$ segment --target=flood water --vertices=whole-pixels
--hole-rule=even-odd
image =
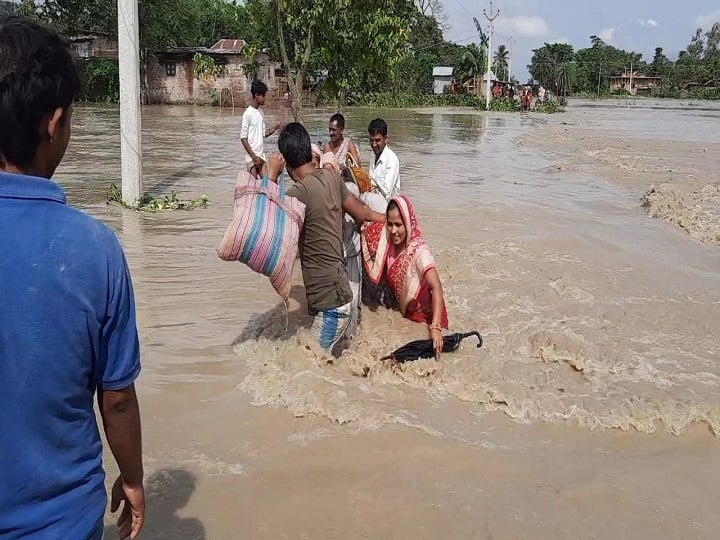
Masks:
[[[200,475],[241,475],[256,454],[244,454],[245,465],[235,465],[227,456],[243,454],[227,437],[264,438],[252,414],[262,414],[266,422],[297,422],[291,442],[313,447],[314,441],[371,431],[390,434],[400,427],[471,449],[514,452],[547,446],[542,429],[563,429],[563,438],[580,441],[609,427],[632,431],[632,449],[642,448],[653,432],[681,441],[693,425],[702,429],[701,448],[716,448],[720,425],[720,264],[717,175],[720,158],[720,107],[636,103],[632,108],[579,102],[562,115],[487,114],[468,110],[349,110],[346,135],[357,141],[366,167],[372,154],[364,130],[371,119],[381,115],[390,125],[390,145],[400,158],[402,191],[412,199],[422,229],[436,259],[446,295],[452,331],[478,330],[486,339],[481,350],[467,344],[457,353],[392,369],[376,360],[409,340],[426,337],[426,329],[385,310],[363,310],[362,328],[351,349],[331,365],[305,347],[304,329],[308,324],[298,263],[289,317],[267,280],[238,263],[221,262],[214,252],[231,217],[234,181],[243,160],[239,132],[242,111],[177,107],[146,108],[142,113],[145,190],[156,195],[177,191],[182,199],[209,195],[210,208],[188,212],[141,214],[105,205],[105,194],[111,181],[119,184],[119,122],[117,109],[106,107],[77,108],[70,150],[56,177],[67,192],[70,203],[91,213],[115,228],[126,251],[135,285],[143,355],[142,393],[153,407],[144,414],[150,428],[149,469],[165,464],[186,465]],[[239,419],[212,442],[193,436],[185,451],[182,421],[168,419],[175,407],[211,418],[230,405]],[[689,537],[713,537],[720,529],[719,521],[695,506],[697,526],[678,525],[677,531],[694,531]],[[310,112],[306,122],[314,140],[326,140],[326,120],[334,110]],[[658,218],[652,219],[640,201],[651,185],[659,185]],[[629,445],[615,430],[604,439],[592,439],[607,452]],[[268,123],[290,120],[287,111],[267,110]],[[519,538],[532,529],[505,524],[500,530]],[[230,538],[227,527],[216,525],[211,538]],[[547,537],[565,537],[547,523]],[[597,496],[612,505],[612,489]],[[313,537],[334,537],[302,526]],[[275,136],[265,146],[276,149]]]

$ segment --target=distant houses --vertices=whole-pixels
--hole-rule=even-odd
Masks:
[[[264,81],[269,89],[269,99],[279,99],[288,90],[282,87],[285,80],[277,72],[280,65],[271,61],[267,53],[262,52],[250,59],[245,56],[245,42],[241,39],[222,39],[209,48],[199,47],[175,47],[157,51],[149,63],[147,74],[149,103],[178,104],[188,103],[201,104],[209,104],[213,103],[228,106],[246,106],[250,97],[249,93],[250,81],[256,77]],[[214,66],[214,69],[203,70],[203,66]]]
[[[450,87],[453,81],[454,68],[446,66],[435,66],[432,73],[433,77],[433,93],[436,95],[442,95],[446,89]]]
[[[147,101],[154,104],[182,104],[215,105],[245,107],[250,99],[249,89],[251,80],[256,77],[261,79],[268,85],[270,101],[284,99],[287,91],[287,83],[278,63],[272,61],[266,52],[253,52],[252,58],[247,58],[246,42],[241,39],[221,39],[210,47],[174,47],[155,52],[148,60],[146,73]],[[118,40],[112,36],[95,33],[70,38],[76,52],[81,59],[88,61],[99,59],[118,60]]]
[[[92,33],[94,34],[83,35],[70,38],[76,53],[81,59],[86,60],[97,58],[101,58],[117,60],[118,56],[118,44],[117,39],[106,34]]]
[[[626,69],[622,74],[610,77],[610,91],[614,93],[624,90],[633,95],[649,95],[653,93],[655,89],[660,89],[662,86],[662,77],[648,76],[644,73],[633,70],[633,71]]]

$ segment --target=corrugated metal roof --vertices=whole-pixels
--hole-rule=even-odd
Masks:
[[[433,71],[432,75],[435,76],[441,76],[443,77],[452,76],[454,71],[454,67],[438,66],[433,67]]]
[[[210,48],[213,50],[234,51],[241,52],[245,44],[245,41],[241,39],[221,39]]]

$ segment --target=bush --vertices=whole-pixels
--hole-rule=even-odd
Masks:
[[[117,61],[103,58],[93,58],[85,62],[85,84],[80,99],[80,101],[102,103],[117,103],[120,97],[119,80],[119,71]]]
[[[703,100],[720,100],[720,89],[716,88],[700,88],[692,90],[688,94],[693,98]]]
[[[506,98],[496,98],[491,100],[490,105],[490,110],[498,112],[515,112],[520,110],[520,103],[514,100],[510,100]]]
[[[446,94],[438,95],[419,93],[407,93],[375,92],[374,93],[352,94],[348,96],[348,105],[353,106],[381,108],[438,107],[475,107],[482,106],[484,103],[475,96],[466,94]]]
[[[564,110],[557,101],[547,101],[543,102],[535,102],[534,109],[533,107],[534,112],[552,114],[560,112],[564,112]]]

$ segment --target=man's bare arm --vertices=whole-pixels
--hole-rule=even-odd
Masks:
[[[142,486],[143,476],[141,427],[139,407],[134,384],[122,390],[103,390],[98,393],[98,403],[108,444],[117,463],[124,483],[133,486]]]

